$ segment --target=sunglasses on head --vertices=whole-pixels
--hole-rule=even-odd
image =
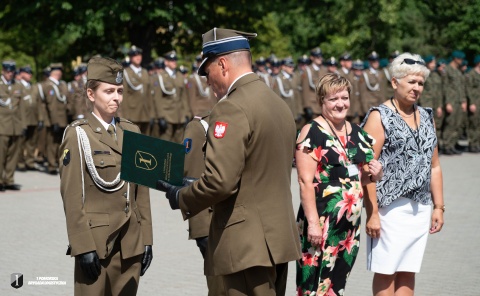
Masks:
[[[405,58],[401,64],[405,63],[406,64],[411,65],[418,64],[424,66],[425,66],[425,63],[421,61],[413,60],[414,59]]]

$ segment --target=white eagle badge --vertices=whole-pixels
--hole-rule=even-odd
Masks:
[[[228,127],[228,123],[222,122],[216,122],[215,127],[214,134],[215,138],[222,138],[225,136],[227,125]]]

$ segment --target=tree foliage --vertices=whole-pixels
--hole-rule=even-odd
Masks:
[[[120,59],[124,58],[128,47],[133,44],[144,49],[144,64],[149,63],[153,58],[173,49],[177,50],[185,63],[190,63],[201,50],[201,34],[214,27],[223,27],[258,33],[258,37],[251,42],[254,57],[265,56],[275,53],[278,57],[297,56],[308,53],[310,49],[320,45],[326,57],[339,55],[347,50],[356,58],[364,58],[373,50],[386,57],[395,50],[437,55],[447,57],[455,49],[464,50],[471,61],[480,51],[480,20],[477,16],[480,0],[446,0],[442,1],[426,0],[283,0],[258,1],[176,0],[165,1],[143,0],[119,1],[105,0],[101,1],[83,0],[3,0],[0,6],[0,58],[14,58],[19,63],[31,63],[37,71],[52,62],[60,61],[68,65],[79,56],[85,61],[95,53]]]

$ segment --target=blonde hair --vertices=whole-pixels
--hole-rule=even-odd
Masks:
[[[337,93],[344,90],[347,90],[350,97],[352,86],[348,80],[337,73],[330,73],[326,74],[318,80],[315,90],[317,103],[321,106],[323,105],[323,100],[327,95]]]
[[[425,62],[420,55],[406,52],[400,55],[393,60],[390,66],[390,72],[395,79],[399,80],[407,76],[407,75],[411,75],[418,74],[423,76],[425,80],[429,77],[430,71],[427,67]],[[410,64],[406,63],[405,59],[412,60],[416,63]]]

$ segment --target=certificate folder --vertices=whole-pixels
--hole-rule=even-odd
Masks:
[[[182,185],[184,168],[185,148],[183,145],[136,133],[125,130],[123,140],[121,171],[121,179],[156,189],[157,180],[163,180],[174,185]]]

